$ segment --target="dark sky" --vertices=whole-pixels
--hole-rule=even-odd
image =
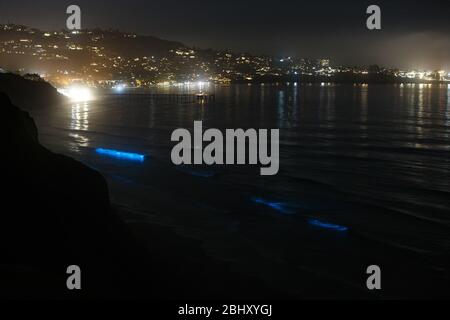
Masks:
[[[270,1],[241,0],[237,1],[203,0],[109,0],[18,0],[12,1],[0,0],[0,23],[13,22],[49,30],[65,28],[65,10],[69,4],[78,4],[82,10],[82,27],[87,28],[100,27],[117,29],[155,36],[205,48],[225,49],[281,55],[294,55],[304,57],[330,57],[335,63],[362,64],[377,63],[382,65],[419,68],[450,69],[450,0],[433,0],[411,1],[400,0],[378,1],[333,0],[293,1],[284,0]],[[366,7],[371,4],[378,4],[382,10],[382,31],[370,31],[366,29]]]

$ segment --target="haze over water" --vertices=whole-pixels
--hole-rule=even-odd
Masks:
[[[72,156],[102,172],[108,180],[113,201],[128,214],[129,223],[159,222],[202,241],[209,254],[233,262],[238,270],[256,275],[276,287],[309,292],[314,285],[306,285],[300,270],[327,277],[347,287],[363,285],[354,277],[366,264],[385,263],[396,283],[391,292],[405,286],[412,272],[427,273],[419,289],[434,285],[433,279],[449,277],[449,265],[445,258],[450,252],[450,87],[446,85],[385,85],[291,84],[282,86],[266,85],[211,86],[203,89],[216,94],[216,102],[209,104],[152,104],[132,99],[100,98],[94,101],[70,105],[34,113],[43,144],[53,150]],[[280,173],[273,177],[259,177],[259,166],[189,167],[175,167],[170,160],[172,130],[179,128],[192,129],[196,120],[202,120],[205,128],[249,128],[280,129]],[[97,147],[136,152],[149,155],[143,163],[107,158],[94,152]],[[412,264],[403,278],[399,274],[407,261]],[[349,229],[343,233],[326,225],[342,226]],[[183,92],[189,89],[158,89]]]

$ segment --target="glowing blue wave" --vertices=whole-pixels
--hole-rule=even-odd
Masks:
[[[270,201],[262,198],[252,198],[252,201],[256,203],[264,205],[273,209],[280,212],[287,214],[291,214],[295,213],[293,209],[292,211],[292,206],[286,203]]]
[[[189,171],[188,174],[199,177],[206,178],[210,178],[215,176],[216,174],[213,172],[207,172],[193,171]]]
[[[348,227],[343,226],[325,222],[315,219],[311,219],[308,221],[310,225],[314,225],[313,226],[331,230],[343,232],[348,231]]]
[[[190,175],[203,178],[211,178],[216,176],[217,174],[217,172],[201,170],[193,170],[186,167],[180,167],[176,169],[180,170],[179,171],[184,173]]]
[[[135,161],[144,162],[145,158],[145,156],[141,154],[127,152],[116,150],[100,148],[99,148],[95,151],[99,154],[112,157],[123,160]]]

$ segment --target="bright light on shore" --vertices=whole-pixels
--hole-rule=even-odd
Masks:
[[[120,84],[115,86],[114,85],[113,90],[119,93],[123,92],[126,88],[127,87],[126,84]]]
[[[92,91],[88,87],[74,86],[75,87],[71,87],[62,89],[58,89],[58,92],[68,97],[74,102],[81,102],[93,100],[93,96]]]

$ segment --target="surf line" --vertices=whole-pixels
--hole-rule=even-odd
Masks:
[[[218,129],[211,128],[203,132],[203,125],[202,121],[194,121],[193,139],[190,131],[182,128],[174,130],[171,137],[171,142],[179,142],[172,148],[171,157],[173,164],[178,165],[200,165],[204,164],[209,165],[254,165],[261,164],[260,174],[263,176],[272,176],[278,173],[280,164],[279,157],[279,129],[249,129],[245,131],[242,129],[225,129],[225,135]],[[203,142],[209,143],[204,147]],[[270,146],[270,155],[268,150]]]

